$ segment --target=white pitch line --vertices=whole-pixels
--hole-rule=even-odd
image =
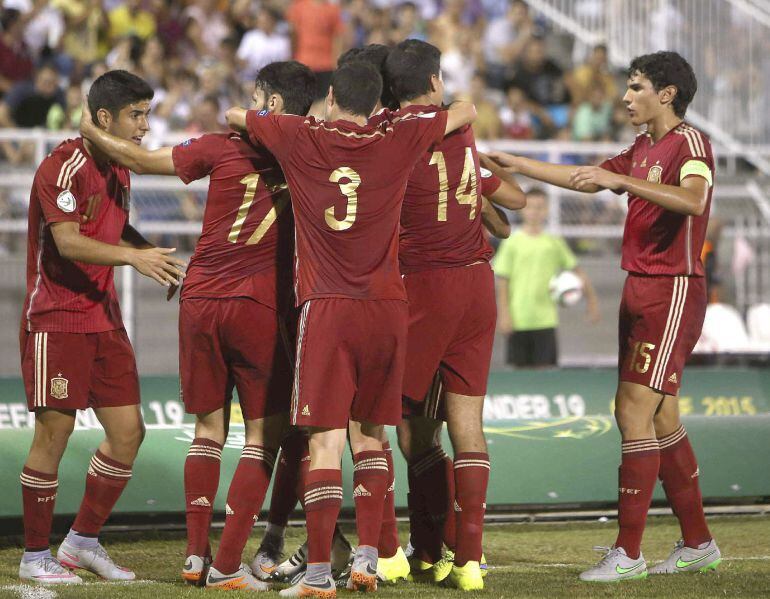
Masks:
[[[590,566],[590,563],[533,563],[524,562],[514,565],[496,566],[492,565],[488,566],[488,570],[498,570],[503,571],[529,567],[538,568],[577,568]],[[770,556],[748,556],[746,557],[731,557],[723,558],[724,562],[741,561],[770,561]],[[651,566],[662,562],[659,560],[654,562],[650,562]]]
[[[54,599],[58,596],[56,592],[47,588],[29,585],[20,584],[18,585],[7,585],[0,587],[0,590],[7,590],[15,593],[22,599]]]

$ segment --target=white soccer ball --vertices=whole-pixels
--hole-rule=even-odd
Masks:
[[[574,306],[582,299],[583,293],[583,284],[581,279],[572,271],[564,271],[559,274],[552,277],[549,286],[550,295],[555,302],[563,306]]]

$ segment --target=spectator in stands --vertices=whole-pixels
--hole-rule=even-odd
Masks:
[[[307,65],[316,75],[317,85],[316,98],[324,98],[327,93],[337,58],[343,51],[344,24],[339,6],[327,0],[293,0],[286,12],[286,18],[291,27],[294,59]]]
[[[61,10],[65,21],[65,29],[62,41],[62,51],[73,59],[76,72],[72,73],[73,78],[82,77],[82,71],[85,66],[103,59],[107,54],[109,49],[102,34],[106,29],[108,25],[107,15],[103,9],[101,0],[52,0],[51,4]]]
[[[603,87],[597,85],[589,93],[586,100],[580,103],[573,116],[572,131],[573,138],[578,141],[607,141],[611,140],[613,109],[612,102],[607,99]]]
[[[722,230],[724,224],[720,219],[712,217],[707,226],[706,236],[701,254],[701,259],[704,265],[707,293],[709,303],[719,303],[722,299],[723,294],[721,278],[719,271],[718,251]]]
[[[226,131],[227,129],[220,117],[221,112],[219,98],[214,95],[208,95],[196,104],[193,110],[193,117],[190,123],[186,129],[187,132],[194,136],[209,132],[215,132]]]
[[[258,13],[256,21],[256,28],[246,33],[243,37],[237,51],[237,57],[239,64],[241,78],[253,86],[253,82],[259,70],[268,63],[288,60],[291,56],[291,48],[288,36],[285,32],[279,30],[277,26],[280,21],[280,15],[271,9],[263,6]]]
[[[506,103],[500,108],[499,115],[502,128],[501,132],[503,137],[514,139],[532,139],[535,135],[535,120],[534,115],[531,109],[531,103],[522,89],[511,84],[506,91]]]
[[[567,80],[573,103],[577,105],[588,100],[590,91],[598,87],[604,92],[605,98],[615,98],[618,94],[615,78],[609,70],[607,48],[603,43],[594,47],[587,61],[574,69]]]
[[[502,135],[502,129],[498,106],[489,100],[489,96],[486,89],[484,78],[479,74],[475,74],[471,81],[470,99],[476,107],[477,112],[477,116],[476,120],[473,124],[474,135],[476,139],[487,140],[500,138]]]
[[[58,72],[50,65],[43,65],[37,71],[33,81],[22,82],[15,85],[0,103],[0,126],[8,127],[12,126],[25,128],[44,127],[50,108],[57,103],[62,106],[66,104],[64,95],[58,84]]]
[[[406,39],[417,39],[423,41],[427,41],[426,28],[425,22],[422,18],[415,3],[408,1],[397,7],[395,17],[395,27],[392,37],[393,42],[396,43]]]
[[[192,4],[184,11],[183,16],[188,19],[185,32],[196,48],[199,57],[211,56],[215,58],[218,54],[221,42],[230,34],[230,27],[224,14],[217,8],[217,0],[194,0]]]
[[[507,12],[504,17],[500,17],[491,21],[484,35],[484,54],[486,61],[486,69],[487,83],[492,87],[502,89],[506,81],[510,76],[510,69],[519,59],[530,40],[538,32],[527,5],[523,0],[513,0],[510,4]]]
[[[49,109],[46,120],[46,127],[51,130],[59,130],[63,129],[74,130],[78,129],[81,116],[83,97],[80,85],[72,83],[67,89],[65,97],[66,101],[64,106],[56,103]]]
[[[9,8],[4,8],[0,17],[0,71],[0,97],[6,94],[17,83],[31,78],[33,73],[33,64],[31,52],[24,41],[24,23],[20,11]]]
[[[587,306],[587,317],[592,323],[599,320],[598,300],[594,289],[584,271],[578,267],[577,260],[563,238],[548,233],[544,230],[548,217],[548,201],[544,191],[539,188],[532,188],[527,195],[527,204],[520,212],[524,225],[501,243],[493,261],[493,267],[497,280],[498,314],[498,328],[507,338],[507,363],[517,367],[545,367],[558,365],[558,353],[556,331],[558,324],[558,311],[549,289],[551,278],[565,270],[574,270],[583,282]]]
[[[554,61],[547,57],[545,41],[542,37],[533,37],[528,42],[509,84],[521,88],[530,100],[546,110],[547,116],[542,113],[538,115],[543,121],[542,125],[549,129],[551,125],[558,130],[564,129],[568,125],[570,96],[565,84],[563,71]]]
[[[32,0],[31,9],[25,16],[25,26],[24,39],[32,54],[35,59],[45,58],[57,62],[61,57],[66,64],[71,64],[71,59],[66,55],[62,55],[57,52],[64,29],[64,20],[60,11],[47,0]]]
[[[142,8],[142,4],[141,0],[127,0],[110,11],[108,16],[109,22],[109,38],[114,42],[122,38],[130,36],[135,36],[141,39],[146,39],[155,34],[157,25],[154,14]]]

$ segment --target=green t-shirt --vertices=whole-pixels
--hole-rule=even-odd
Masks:
[[[533,237],[519,229],[500,244],[492,263],[495,275],[509,281],[510,313],[514,330],[531,330],[554,328],[558,325],[558,317],[557,306],[550,296],[549,283],[552,277],[564,270],[573,270],[577,265],[577,259],[562,238],[544,232]]]

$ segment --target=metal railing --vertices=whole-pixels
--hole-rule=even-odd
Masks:
[[[767,2],[734,0],[527,0],[532,10],[539,12],[557,27],[570,33],[586,47],[604,42],[608,47],[610,60],[614,67],[626,68],[633,56],[661,50],[678,50],[692,65],[698,78],[699,89],[688,113],[688,119],[709,133],[713,139],[757,166],[766,174],[770,174],[770,116],[766,107],[770,104],[770,12]]]

